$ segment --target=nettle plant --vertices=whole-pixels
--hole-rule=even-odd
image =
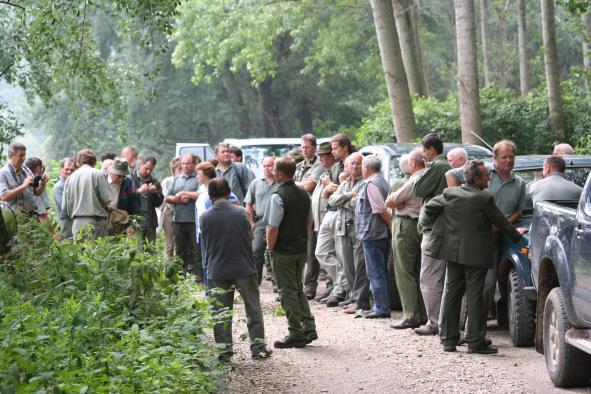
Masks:
[[[0,380],[0,392],[208,392],[219,390],[218,376],[221,372],[215,348],[205,333],[214,323],[229,319],[229,312],[214,313],[208,300],[194,296],[199,290],[193,279],[181,280],[178,261],[165,262],[161,256],[138,252],[125,237],[109,237],[94,241],[55,241],[48,227],[23,218],[19,220],[19,228],[9,253],[0,260]]]

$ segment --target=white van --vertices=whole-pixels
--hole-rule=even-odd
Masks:
[[[176,149],[175,156],[179,157],[187,153],[192,153],[197,156],[203,161],[214,159],[215,155],[213,150],[208,143],[176,143]]]

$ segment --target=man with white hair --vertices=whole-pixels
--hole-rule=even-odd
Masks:
[[[413,192],[414,181],[421,176],[425,170],[425,159],[422,154],[422,148],[417,148],[410,152],[407,159],[410,173],[412,174],[405,184],[389,196],[386,202],[387,207],[394,209],[395,218],[392,228],[393,236],[392,245],[395,256],[395,262],[394,267],[396,283],[399,293],[403,311],[403,319],[390,327],[397,329],[417,328],[427,320],[425,307],[419,284],[421,264],[421,235],[418,231],[418,219],[422,201],[422,197],[417,197]]]
[[[366,271],[362,244],[355,234],[355,207],[358,196],[363,186],[362,169],[363,154],[355,152],[345,159],[348,177],[340,184],[335,193],[330,196],[328,201],[330,206],[338,208],[338,215],[336,220],[335,249],[350,288],[349,298],[339,303],[340,306],[346,306],[345,313],[352,314],[360,310],[369,309],[369,283]]]
[[[553,152],[552,156],[561,155],[559,156],[568,155],[572,155],[574,154],[574,150],[572,146],[570,144],[566,143],[560,143],[555,146]]]
[[[462,168],[468,160],[468,155],[466,151],[463,147],[457,147],[449,151],[447,155],[447,160],[449,164],[452,168],[452,170],[447,171],[445,175],[447,182],[448,187],[453,187],[462,185],[464,183],[463,172]]]
[[[355,226],[358,239],[362,240],[367,273],[373,293],[374,305],[371,311],[364,317],[370,319],[390,317],[389,275],[387,268],[390,245],[390,236],[389,232],[391,221],[391,215],[386,207],[385,202],[390,186],[381,173],[381,159],[375,155],[371,155],[364,158],[362,162],[362,174],[365,181],[363,188],[358,198],[355,209]]]

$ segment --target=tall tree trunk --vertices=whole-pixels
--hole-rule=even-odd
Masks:
[[[544,50],[544,57],[549,107],[550,123],[551,130],[555,133],[558,138],[564,137],[563,133],[565,129],[565,121],[563,112],[560,79],[558,68],[557,48],[556,43],[555,12],[554,0],[541,0],[541,6]]]
[[[296,116],[300,124],[302,134],[309,133],[313,133],[313,116],[310,107],[310,100],[305,96],[299,99],[297,105]]]
[[[481,135],[480,122],[480,110],[478,76],[477,53],[475,27],[475,19],[474,0],[455,0],[456,31],[457,43],[458,90],[459,96],[461,131],[463,143],[479,143],[480,141],[472,134]]]
[[[508,75],[509,68],[507,48],[508,35],[507,16],[507,9],[501,3],[497,11],[499,19],[499,27],[498,46],[500,54],[499,58],[498,67],[498,75],[499,87],[502,89],[507,89],[509,76]]]
[[[407,142],[415,139],[417,134],[409,89],[401,53],[394,15],[390,0],[370,0],[380,51],[381,58],[388,92],[397,142]]]
[[[423,80],[423,84],[425,88],[425,92],[426,96],[431,95],[431,88],[429,80],[429,74],[428,65],[425,59],[421,44],[420,43],[420,39],[418,27],[418,16],[416,4],[416,0],[412,0],[415,1],[415,5],[410,11],[412,15],[411,19],[413,23],[412,25],[413,31],[413,35],[415,39],[415,45],[419,58],[420,65],[422,72]]]
[[[520,92],[522,96],[526,96],[529,92],[528,73],[528,60],[527,47],[526,24],[526,0],[517,0],[518,20],[518,45],[519,65],[520,87]]]
[[[488,25],[489,13],[488,0],[480,0],[480,13],[481,35],[482,46],[483,62],[485,86],[489,86],[492,82],[492,67],[490,62],[489,49],[489,30]]]
[[[591,74],[591,15],[588,11],[582,15],[583,39],[583,58],[584,70],[586,71],[586,75],[585,82],[587,90],[587,97],[590,108],[591,106],[591,88],[590,84]]]
[[[412,18],[414,14],[412,10],[415,6],[414,0],[392,0],[392,4],[396,20],[396,24],[402,56],[404,66],[408,82],[410,92],[419,96],[426,96],[426,88],[424,85],[424,78],[422,74],[423,70],[421,64],[417,44],[419,40],[415,37]]]
[[[242,93],[236,82],[235,77],[230,68],[229,64],[226,64],[223,70],[222,78],[228,99],[235,109],[234,113],[237,118],[238,127],[243,135],[248,136],[254,129],[252,120],[243,98]]]
[[[272,90],[271,88],[273,79],[267,77],[257,88],[261,105],[263,123],[266,135],[270,137],[280,137],[284,135],[285,131],[282,123],[278,106],[273,96]]]

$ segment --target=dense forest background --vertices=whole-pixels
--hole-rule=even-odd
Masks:
[[[431,130],[442,133],[448,141],[466,141],[464,117],[459,114],[467,62],[457,60],[466,54],[463,35],[455,34],[465,21],[462,8],[472,14],[477,73],[476,100],[463,101],[479,109],[476,132],[491,143],[501,138],[512,138],[518,143],[519,153],[547,152],[555,141],[567,141],[587,153],[591,128],[589,89],[589,0],[475,0],[380,0],[302,0],[298,1],[244,0],[240,1],[196,0],[107,1],[103,0],[16,0],[0,2],[0,139],[3,144],[22,133],[46,160],[59,159],[87,146],[98,152],[118,150],[125,143],[168,160],[173,155],[175,142],[217,142],[227,137],[298,136],[307,131],[324,137],[345,131],[360,144],[416,138]],[[555,127],[549,108],[547,58],[542,13],[552,5],[556,45],[555,67],[558,78],[563,123]],[[405,97],[388,86],[388,61],[382,34],[395,36],[399,52],[394,52],[394,64],[403,60],[406,70],[404,82],[411,101],[405,108]],[[403,111],[409,107],[412,123],[397,123],[396,110]],[[392,15],[385,19],[379,18],[380,6]]]

